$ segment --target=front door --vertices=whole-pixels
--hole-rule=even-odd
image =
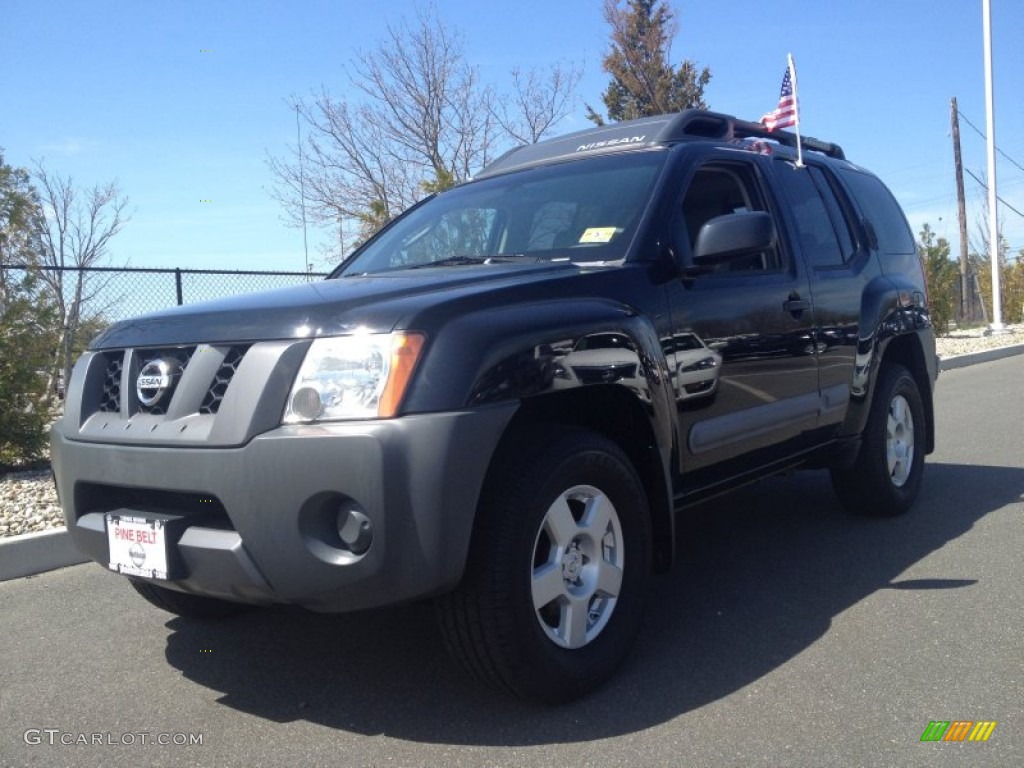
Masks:
[[[679,430],[678,441],[683,487],[691,490],[714,483],[717,475],[742,473],[805,448],[819,412],[817,347],[808,277],[798,258],[779,242],[770,250],[675,280],[669,287],[672,335],[663,341],[676,390]],[[746,211],[771,211],[759,168],[760,156],[738,157],[740,152],[709,156],[696,170],[681,197],[673,227],[682,250],[692,248],[702,225],[716,216]]]

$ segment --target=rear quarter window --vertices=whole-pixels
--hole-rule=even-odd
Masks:
[[[878,250],[882,253],[899,254],[915,254],[916,245],[909,226],[897,202],[886,186],[874,176],[860,172],[847,170],[841,172],[842,177],[849,187],[865,217],[875,232]]]

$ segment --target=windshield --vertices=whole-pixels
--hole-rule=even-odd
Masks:
[[[524,170],[455,187],[409,211],[354,255],[341,274],[350,275],[414,268],[517,259],[560,259],[578,261],[611,261],[621,259],[637,228],[667,152],[647,150],[581,160]]]

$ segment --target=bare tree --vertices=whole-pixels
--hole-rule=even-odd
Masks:
[[[468,178],[488,162],[499,142],[535,142],[571,110],[580,73],[574,65],[557,65],[546,78],[538,72],[513,72],[514,94],[500,98],[480,81],[478,71],[467,63],[463,35],[442,23],[434,6],[419,9],[414,20],[387,27],[383,41],[348,67],[349,96],[335,99],[324,89],[312,99],[292,98],[289,103],[305,126],[301,145],[293,146],[287,158],[267,157],[276,183],[271,193],[283,204],[290,224],[308,223],[337,228],[339,246],[368,237],[426,194],[441,191]]]
[[[983,198],[975,226],[975,236],[970,238],[969,272],[972,278],[976,301],[983,321],[988,324],[990,320],[989,309],[993,309],[993,278],[988,220],[988,200]],[[1013,323],[1024,319],[1024,248],[1014,255],[1003,233],[1003,218],[1000,214],[998,224],[998,239],[997,260],[1000,282],[1000,298],[1003,311],[1003,319]],[[978,317],[970,318],[977,321]]]
[[[355,221],[361,231],[372,232],[391,219],[392,211],[401,210],[415,201],[419,175],[407,164],[397,161],[380,128],[377,117],[368,106],[352,105],[345,101],[337,101],[324,91],[311,102],[298,99],[290,101],[307,127],[301,147],[294,147],[290,159],[267,158],[276,180],[274,195],[284,205],[292,223],[297,224],[303,215],[314,225],[336,225],[340,229]],[[339,232],[342,244],[346,232]]]
[[[275,194],[295,223],[304,209],[309,222],[344,227],[356,222],[359,237],[367,237],[425,194],[463,180],[487,162],[495,133],[486,91],[480,87],[478,73],[465,61],[463,37],[445,26],[432,8],[418,11],[415,22],[388,26],[385,38],[350,67],[349,84],[354,97],[335,99],[325,90],[311,100],[295,99],[291,101],[307,128],[302,146],[293,147],[289,159],[267,159],[276,180]]]
[[[120,232],[129,219],[125,211],[128,200],[120,194],[116,181],[98,185],[86,190],[77,190],[71,178],[49,173],[38,160],[34,165],[34,177],[38,187],[40,209],[35,221],[35,236],[38,240],[39,264],[50,269],[41,270],[40,278],[47,287],[55,304],[60,324],[60,340],[54,356],[53,373],[62,372],[65,382],[69,381],[80,330],[94,321],[103,309],[94,305],[103,287],[103,280],[84,268],[101,266],[107,258],[110,240]],[[52,381],[47,391],[53,391]]]
[[[404,22],[397,27],[387,27],[387,39],[373,52],[367,53],[355,68],[358,77],[352,83],[363,92],[380,129],[395,149],[396,159],[417,163],[439,180],[447,176],[456,181],[466,178],[472,169],[486,161],[493,136],[486,103],[487,95],[480,90],[478,72],[465,62],[462,36],[446,27],[437,16],[435,9],[417,11],[417,25],[411,28]]]
[[[495,100],[492,106],[492,114],[499,127],[512,139],[523,144],[537,143],[559,122],[574,110],[576,102],[576,89],[582,76],[582,68],[571,62],[554,64],[546,76],[541,69],[534,69],[524,73],[518,68],[512,70],[512,93]]]

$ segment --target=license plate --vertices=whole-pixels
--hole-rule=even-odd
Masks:
[[[164,520],[122,515],[107,515],[106,517],[109,552],[109,569],[124,574],[157,579],[168,579],[168,560],[166,544],[167,539]]]

